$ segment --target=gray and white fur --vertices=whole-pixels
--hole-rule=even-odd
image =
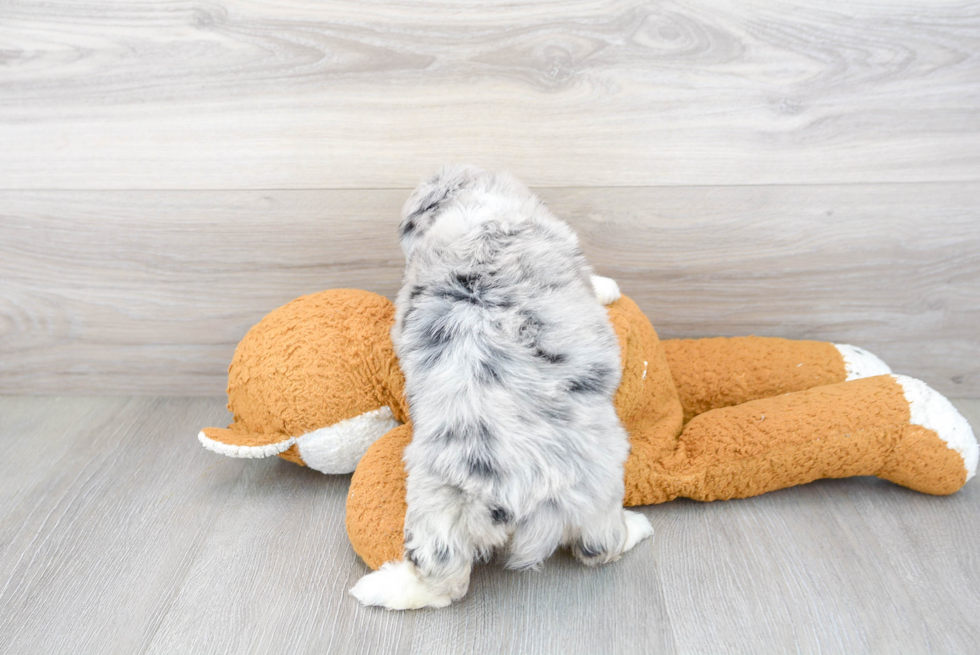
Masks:
[[[643,515],[623,510],[623,467],[629,451],[628,436],[617,416],[612,399],[621,379],[620,349],[603,305],[620,296],[614,281],[593,276],[573,231],[514,177],[460,166],[445,168],[417,189],[404,206],[400,232],[407,263],[392,336],[404,373],[414,438],[403,454],[408,475],[404,558],[362,578],[350,592],[365,604],[397,609],[446,606],[467,592],[472,564],[502,550],[509,568],[536,568],[560,546],[570,546],[578,559],[589,566],[612,561],[653,531]]]

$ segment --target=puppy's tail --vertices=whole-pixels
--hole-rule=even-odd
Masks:
[[[506,568],[524,570],[536,570],[561,544],[564,531],[564,525],[560,515],[549,507],[542,507],[531,517],[520,522],[514,530],[507,548]]]

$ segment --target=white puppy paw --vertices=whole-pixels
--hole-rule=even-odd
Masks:
[[[380,569],[361,578],[349,592],[353,596],[364,605],[382,607],[391,610],[417,609],[427,607],[439,608],[449,606],[452,601],[450,595],[436,593],[422,580],[413,564],[407,561],[385,563]]]
[[[621,297],[621,293],[615,280],[607,277],[592,275],[591,280],[597,298],[602,305],[608,305],[617,300]]]
[[[654,532],[652,526],[646,516],[640,513],[628,510],[624,510],[625,520],[627,531],[627,539],[623,550],[624,554],[645,538],[652,536]]]

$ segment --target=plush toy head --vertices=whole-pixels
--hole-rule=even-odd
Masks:
[[[351,473],[369,445],[408,417],[403,396],[404,381],[388,336],[395,312],[392,303],[380,295],[358,290],[340,289],[304,296],[274,311],[252,328],[239,345],[229,368],[228,407],[235,419],[227,429],[205,428],[198,437],[205,447],[221,454],[242,457],[265,457],[275,455],[329,473]]]

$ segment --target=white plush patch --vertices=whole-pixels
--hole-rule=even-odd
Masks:
[[[922,426],[937,433],[946,444],[963,458],[968,480],[976,474],[980,449],[970,425],[948,399],[920,380],[902,375],[893,375],[894,379],[900,384],[910,408],[910,423]]]
[[[628,510],[624,510],[627,533],[627,539],[623,551],[624,553],[630,550],[638,543],[644,539],[653,535],[654,533],[652,526],[646,516],[638,512]]]
[[[364,605],[383,607],[390,610],[420,609],[426,607],[440,608],[450,605],[452,601],[449,594],[436,594],[422,581],[414,565],[407,561],[385,563],[380,569],[361,578],[349,592],[353,596]]]
[[[227,444],[209,439],[202,430],[198,435],[198,439],[206,449],[225,456],[241,458],[263,458],[277,455],[287,450],[296,442],[296,438],[289,438],[283,441],[259,446],[251,446]]]
[[[892,372],[889,366],[876,356],[868,351],[858,347],[846,344],[833,344],[840,353],[844,361],[847,381],[888,374]]]
[[[307,466],[321,472],[331,474],[350,473],[354,471],[357,465],[371,444],[386,433],[400,424],[394,417],[390,408],[386,406],[380,408],[315,431],[304,434],[296,439],[300,455]]]
[[[608,305],[617,300],[622,296],[617,283],[613,279],[601,276],[592,275],[591,280],[597,298],[602,305]]]

